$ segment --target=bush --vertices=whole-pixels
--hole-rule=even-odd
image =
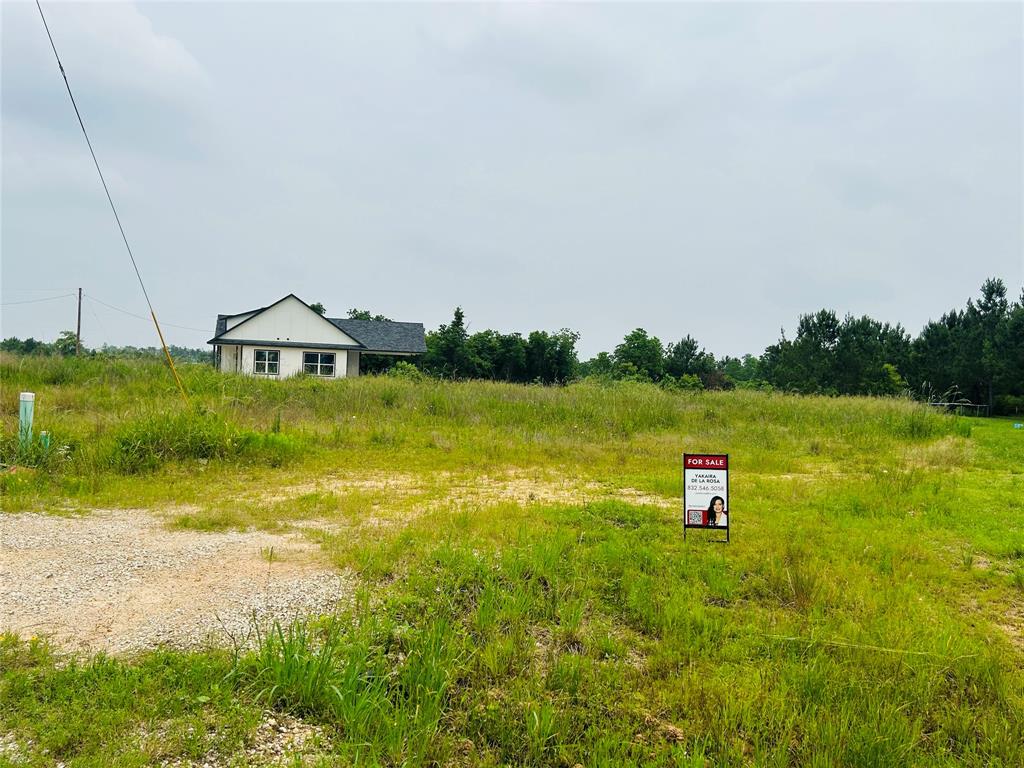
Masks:
[[[218,458],[226,455],[231,449],[231,431],[226,423],[214,414],[192,411],[179,413],[157,413],[144,419],[126,424],[116,433],[110,459],[111,465],[118,471],[129,474],[153,469],[169,460]]]
[[[302,440],[292,435],[283,434],[279,432],[262,433],[251,431],[240,431],[232,442],[235,456],[274,467],[280,466],[297,456],[303,448]]]
[[[421,381],[426,378],[425,374],[418,368],[414,365],[405,361],[399,360],[387,371],[387,375],[412,381]]]
[[[21,447],[18,432],[9,435],[5,434],[0,437],[0,464],[17,465],[50,471],[61,468],[76,450],[78,446],[77,441],[62,434],[50,432],[49,446],[44,446],[40,433],[36,431],[30,444],[25,447]]]
[[[667,375],[660,381],[660,386],[669,391],[699,391],[704,389],[704,385],[698,376],[691,374],[682,374],[677,378]]]
[[[109,465],[118,472],[129,474],[153,470],[168,461],[248,458],[278,466],[298,452],[300,445],[294,437],[277,433],[261,433],[235,428],[217,414],[196,409],[182,412],[160,412],[123,426],[116,432],[109,457]]]

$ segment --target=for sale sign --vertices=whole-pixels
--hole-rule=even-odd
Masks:
[[[729,503],[728,454],[687,454],[683,454],[683,471],[684,491],[683,495],[684,517],[684,530],[691,527],[724,529],[728,539],[730,510]]]

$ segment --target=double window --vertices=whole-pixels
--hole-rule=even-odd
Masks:
[[[303,371],[308,374],[330,377],[334,377],[335,367],[335,353],[303,352]]]
[[[279,358],[280,352],[276,350],[256,349],[254,355],[254,374],[279,375]]]

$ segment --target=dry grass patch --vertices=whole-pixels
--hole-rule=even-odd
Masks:
[[[923,444],[908,446],[904,453],[905,465],[909,468],[950,469],[957,469],[970,466],[974,458],[974,449],[969,440],[959,436],[948,435],[933,442]]]

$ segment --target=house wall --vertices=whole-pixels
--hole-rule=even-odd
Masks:
[[[239,362],[239,347],[235,345],[221,345],[220,371],[227,373],[235,372],[239,370],[238,366]]]
[[[225,330],[229,330],[252,316],[256,312],[250,312],[242,314],[227,319],[225,323]]]
[[[328,321],[293,297],[289,297],[284,300],[247,320],[235,322],[220,338],[243,340],[293,341],[303,343],[360,346],[357,342]]]
[[[255,374],[254,370],[255,356],[255,349],[270,349],[279,351],[279,372],[277,376],[270,375],[264,377],[272,379],[285,378],[302,372],[303,353],[307,351],[314,352],[326,352],[335,354],[335,378],[345,378],[349,365],[349,351],[341,349],[327,350],[306,349],[289,347],[275,347],[268,345],[252,346],[244,344],[241,348],[241,367],[240,372],[249,375],[258,375],[264,378],[263,374]],[[229,367],[228,371],[235,370]]]

